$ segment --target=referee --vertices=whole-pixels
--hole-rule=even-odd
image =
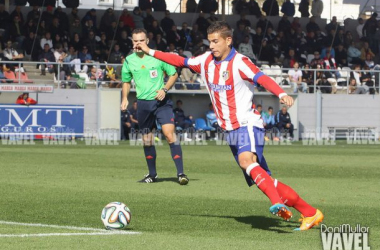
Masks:
[[[139,182],[148,183],[157,182],[156,161],[156,152],[154,144],[154,137],[151,131],[155,125],[156,120],[162,126],[162,130],[170,147],[172,158],[176,166],[178,180],[181,185],[186,185],[189,181],[188,177],[184,174],[183,167],[182,150],[180,145],[176,143],[173,109],[173,103],[167,96],[167,92],[174,84],[178,76],[175,67],[147,55],[143,51],[135,49],[136,43],[148,43],[147,33],[145,29],[136,28],[132,33],[132,38],[135,53],[128,56],[125,60],[122,70],[122,82],[123,80],[121,110],[126,110],[128,103],[127,97],[130,91],[131,81],[133,79],[136,86],[137,102],[137,118],[139,127],[143,134],[144,151],[149,171],[149,173]],[[163,80],[165,74],[170,77],[165,85]]]

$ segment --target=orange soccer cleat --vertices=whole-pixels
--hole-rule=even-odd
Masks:
[[[270,211],[271,213],[280,217],[287,221],[289,221],[292,217],[292,213],[288,207],[283,204],[279,204],[277,203],[270,207]]]
[[[302,231],[310,229],[313,227],[318,225],[323,221],[324,217],[324,216],[321,211],[317,209],[316,213],[314,216],[308,217],[304,217],[302,214],[300,221],[302,221],[301,225],[300,227],[295,229],[295,230],[300,231]]]

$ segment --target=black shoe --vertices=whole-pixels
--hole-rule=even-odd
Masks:
[[[178,176],[178,180],[180,185],[187,185],[189,181],[189,178],[186,176],[188,175],[186,175],[182,173],[183,174],[179,174]]]
[[[157,175],[153,176],[151,176],[148,174],[141,180],[137,182],[144,183],[151,183],[156,182],[158,177]]]

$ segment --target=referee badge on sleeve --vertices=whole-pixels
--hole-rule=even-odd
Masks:
[[[157,78],[158,77],[158,73],[156,68],[155,70],[150,70],[150,77],[153,78]]]

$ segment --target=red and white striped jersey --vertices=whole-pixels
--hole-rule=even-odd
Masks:
[[[196,57],[183,59],[175,58],[163,52],[155,51],[154,56],[159,59],[167,62],[175,66],[185,66],[200,74],[203,80],[207,85],[207,89],[209,93],[219,125],[222,129],[230,131],[249,124],[258,127],[263,127],[263,123],[260,115],[253,107],[254,83],[258,83],[259,78],[264,75],[257,66],[250,61],[250,59],[232,49],[228,56],[222,61],[216,61],[210,51]],[[285,95],[284,91],[273,81],[267,77],[264,87],[273,93],[278,96]]]

